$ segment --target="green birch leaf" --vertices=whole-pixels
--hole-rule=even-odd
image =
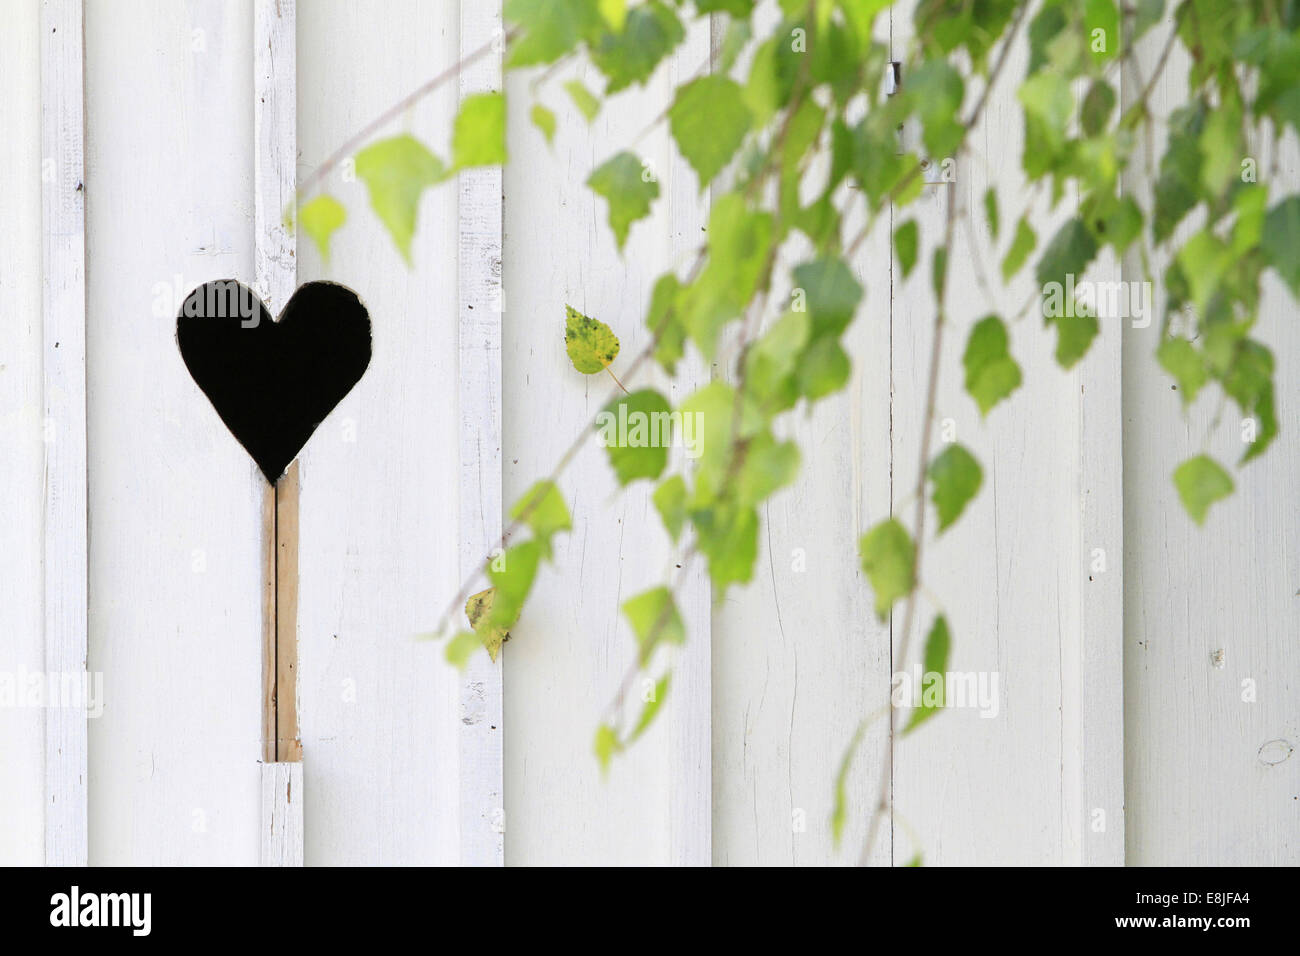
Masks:
[[[615,32],[623,31],[628,15],[627,0],[597,0],[599,12],[604,19]]]
[[[1098,136],[1106,127],[1116,102],[1116,96],[1112,87],[1103,80],[1098,79],[1093,82],[1088,91],[1081,106],[1081,125],[1086,136],[1093,137]]]
[[[1036,236],[1026,217],[1022,216],[1018,222],[1011,246],[1003,260],[1001,267],[1002,278],[1005,283],[1020,270],[1036,245]]]
[[[602,773],[607,773],[613,755],[622,750],[623,746],[615,729],[609,725],[603,724],[598,727],[594,740],[593,751],[599,763]]]
[[[802,293],[802,304],[813,320],[812,334],[814,338],[824,335],[839,335],[850,323],[863,294],[863,289],[842,259],[832,256],[823,256],[795,267],[793,274],[796,290]]]
[[[597,427],[601,442],[605,447],[612,467],[621,487],[639,479],[656,480],[666,467],[670,448],[674,437],[670,404],[658,391],[646,388],[618,397],[597,415]]]
[[[1066,283],[1067,276],[1073,275],[1077,283],[1098,251],[1096,241],[1081,219],[1075,217],[1063,224],[1044,250],[1037,266],[1036,277],[1039,284],[1044,286],[1051,282]]]
[[[1009,352],[1008,337],[1004,323],[997,315],[990,315],[979,321],[971,331],[963,357],[966,390],[976,402],[983,416],[999,402],[1006,399],[1022,382],[1021,369]]]
[[[687,491],[684,479],[681,475],[672,475],[659,484],[652,497],[653,502],[665,527],[674,543],[679,539],[686,515],[686,503]]]
[[[574,50],[582,37],[599,28],[603,22],[595,0],[505,0],[504,15],[506,21],[518,27],[518,33],[511,41],[506,58],[506,67],[518,67],[551,63]]]
[[[937,713],[944,705],[944,681],[951,644],[951,640],[946,618],[938,614],[927,637],[923,656],[924,660],[920,702],[912,711],[908,723],[903,731],[904,735],[911,733],[916,727]]]
[[[622,610],[632,628],[637,640],[641,667],[647,664],[660,643],[684,644],[686,639],[685,626],[668,588],[660,586],[641,593],[623,603]]]
[[[1204,454],[1184,461],[1174,472],[1173,480],[1185,509],[1197,524],[1202,524],[1212,504],[1229,496],[1235,487],[1230,475],[1213,459]]]
[[[696,172],[702,191],[733,157],[750,129],[753,118],[740,85],[725,75],[712,74],[692,81],[678,88],[674,101],[668,112],[670,129],[682,155]]]
[[[504,164],[506,159],[505,134],[506,108],[504,94],[497,92],[470,95],[465,98],[453,125],[452,148],[453,161],[457,169]]]
[[[549,557],[550,539],[557,532],[570,530],[572,526],[570,512],[558,487],[553,481],[543,479],[536,482],[513,506],[510,513],[512,520],[521,520],[532,530],[536,540],[543,546],[545,555]]]
[[[564,88],[569,94],[571,99],[582,114],[588,123],[594,120],[601,110],[601,103],[587,88],[581,81],[575,79],[565,83]]]
[[[1058,363],[1063,369],[1069,369],[1085,356],[1099,330],[1099,324],[1096,316],[1075,314],[1058,317],[1050,320],[1056,327],[1058,336],[1055,356]]]
[[[966,505],[977,494],[982,483],[982,470],[977,460],[962,445],[952,444],[932,461],[927,472],[933,486],[933,499],[939,520],[938,532],[942,532],[960,516]]]
[[[903,278],[906,279],[914,267],[917,260],[919,237],[919,230],[915,220],[908,220],[896,229],[894,235],[894,243],[896,252],[902,271]]]
[[[847,353],[835,338],[823,335],[810,345],[799,359],[796,371],[796,383],[799,392],[812,403],[845,387],[851,377],[852,363]]]
[[[588,187],[608,202],[608,220],[615,237],[617,246],[621,251],[625,244],[631,224],[649,215],[652,203],[659,195],[659,184],[648,172],[642,161],[632,153],[624,151],[612,157],[592,172],[587,181]]]
[[[670,674],[666,674],[655,683],[652,697],[643,702],[643,706],[637,722],[628,738],[628,743],[635,741],[648,729],[659,712],[668,694],[670,686]]]
[[[708,560],[710,576],[715,592],[715,599],[722,600],[728,586],[734,583],[748,583],[752,577],[754,564],[757,556],[758,516],[754,508],[730,508],[715,507],[691,511],[691,517],[695,527],[700,551]]]
[[[1289,287],[1296,298],[1300,298],[1300,195],[1293,195],[1272,208],[1267,214],[1262,239],[1262,248],[1266,257]]]
[[[910,592],[915,582],[915,547],[909,533],[897,519],[891,518],[877,524],[860,539],[859,548],[863,571],[868,577],[875,593],[875,610],[881,622],[887,618],[894,602]]]
[[[653,74],[656,68],[683,39],[685,32],[676,14],[665,4],[656,0],[650,0],[628,12],[622,29],[612,33],[606,32],[591,50],[592,61],[607,79],[605,94],[610,95],[636,83],[645,84]]]
[[[566,304],[565,345],[567,353],[575,369],[584,374],[596,374],[604,370],[617,357],[620,347],[619,339],[605,323],[583,314]]]
[[[991,186],[985,191],[983,202],[986,220],[991,235],[995,240],[998,238],[1000,223],[998,202],[996,189]]]
[[[453,636],[446,646],[444,652],[445,659],[459,670],[463,670],[475,651],[483,647],[483,643],[478,635],[471,631],[460,631]]]
[[[1114,57],[1120,50],[1120,15],[1115,0],[1086,0],[1085,9],[1085,26],[1087,31],[1088,51],[1095,62],[1102,63]]]
[[[557,122],[554,112],[538,103],[533,105],[530,116],[533,123],[544,136],[548,144],[552,144],[557,127]]]
[[[488,578],[494,589],[492,608],[488,616],[486,627],[511,627],[519,617],[535,579],[537,570],[546,549],[538,541],[528,540],[512,546],[489,565]]]
[[[1204,358],[1187,339],[1175,337],[1163,339],[1157,351],[1157,359],[1160,365],[1177,381],[1183,406],[1190,405],[1203,385],[1208,381],[1208,369]]]
[[[861,743],[868,725],[868,721],[863,721],[859,725],[842,756],[835,781],[833,803],[830,821],[834,848],[838,849],[841,841],[847,817],[847,780],[853,759]]]
[[[444,164],[421,143],[409,134],[402,135],[375,142],[358,153],[355,160],[355,173],[367,186],[371,203],[376,214],[388,230],[396,246],[409,265],[411,260],[410,249],[417,222],[418,205],[424,189],[447,179],[448,172]]]

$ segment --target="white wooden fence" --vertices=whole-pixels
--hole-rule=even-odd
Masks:
[[[568,367],[560,333],[565,303],[608,321],[634,355],[651,282],[695,248],[708,209],[658,117],[674,85],[708,65],[714,38],[697,28],[658,74],[587,127],[553,76],[541,94],[563,128],[551,149],[527,119],[529,76],[508,74],[510,162],[503,172],[476,172],[426,198],[409,270],[372,214],[346,163],[327,179],[353,219],[335,238],[331,263],[277,230],[273,206],[358,128],[500,30],[500,2],[467,0],[331,3],[320,0],[85,1],[52,0],[2,0],[0,41],[0,418],[3,422],[0,674],[102,674],[102,715],[48,707],[0,706],[0,863],[258,863],[283,783],[261,789],[264,480],[189,378],[173,341],[176,306],[197,283],[232,276],[260,284],[274,305],[295,282],[328,277],[360,292],[376,327],[371,368],[300,455],[298,606],[302,854],[306,863],[835,863],[855,860],[887,741],[875,723],[847,780],[852,812],[844,851],[833,850],[827,824],[838,761],[859,720],[885,704],[896,660],[855,557],[857,535],[902,504],[916,454],[931,305],[926,281],[897,275],[884,230],[857,252],[867,301],[849,334],[856,370],[850,388],[791,426],[806,452],[801,480],[768,507],[754,584],[714,606],[706,583],[692,579],[682,601],[690,632],[661,721],[602,779],[590,749],[593,730],[635,650],[616,609],[625,597],[662,580],[674,557],[642,488],[618,496],[598,447],[585,448],[562,482],[576,521],[498,664],[452,671],[436,646],[416,641],[500,533],[502,508],[544,473],[607,395]],[[1182,514],[1168,476],[1204,437],[1214,410],[1197,403],[1188,419],[1152,358],[1157,330],[1109,326],[1076,372],[1056,371],[1048,335],[1032,320],[1013,326],[1026,386],[984,423],[962,390],[957,348],[943,368],[938,414],[984,462],[985,487],[973,510],[926,555],[925,577],[953,623],[953,669],[999,675],[997,718],[954,709],[893,748],[893,826],[871,862],[984,863],[1300,863],[1294,823],[1300,783],[1300,596],[1300,456],[1293,434],[1300,397],[1300,321],[1280,287],[1267,296],[1261,333],[1276,353],[1283,436],[1199,531]],[[1019,196],[1015,61],[955,182],[930,185],[915,215],[933,238],[950,202],[975,212],[987,184]],[[584,180],[593,166],[632,140],[660,174],[661,200],[619,256]],[[985,290],[997,252],[960,233],[952,255],[961,329],[1033,290]],[[461,95],[501,86],[499,50],[392,124],[442,145]],[[1295,189],[1300,171],[1291,148],[1258,164]],[[666,387],[678,398],[726,368],[697,366]],[[1138,263],[1101,262],[1093,278],[1140,277]],[[1178,104],[1179,64],[1158,85],[1157,105]],[[909,19],[898,11],[881,29],[901,51]],[[1234,460],[1232,428],[1219,430],[1213,447]],[[1139,170],[1125,188],[1149,190]]]

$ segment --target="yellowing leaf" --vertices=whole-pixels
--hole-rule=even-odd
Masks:
[[[595,374],[604,370],[618,355],[620,342],[609,327],[599,320],[589,317],[566,305],[565,343],[567,352],[575,369],[584,374]]]
[[[346,217],[346,210],[337,200],[327,194],[323,194],[311,200],[299,210],[298,219],[303,229],[315,242],[324,261],[329,261],[329,245],[331,234],[344,224]]]
[[[465,606],[465,614],[470,624],[475,630],[478,642],[487,649],[491,660],[495,662],[502,646],[509,638],[509,625],[491,624],[491,614],[495,589],[488,588],[471,596]]]

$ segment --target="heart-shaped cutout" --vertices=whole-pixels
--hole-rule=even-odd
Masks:
[[[284,472],[322,421],[359,380],[369,364],[372,350],[372,329],[367,310],[353,291],[335,283],[311,282],[299,287],[275,322],[258,296],[236,280],[220,280],[199,285],[184,301],[177,319],[177,343],[189,372],[222,419],[273,485]]]

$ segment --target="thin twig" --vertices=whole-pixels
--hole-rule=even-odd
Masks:
[[[381,129],[399,116],[411,106],[446,83],[458,77],[463,69],[474,63],[493,50],[494,45],[502,42],[501,38],[494,38],[423,84],[373,120],[348,139],[309,174],[305,177],[297,192],[299,198],[307,195],[325,179],[330,172]],[[512,33],[505,34],[505,42],[509,41]]]

